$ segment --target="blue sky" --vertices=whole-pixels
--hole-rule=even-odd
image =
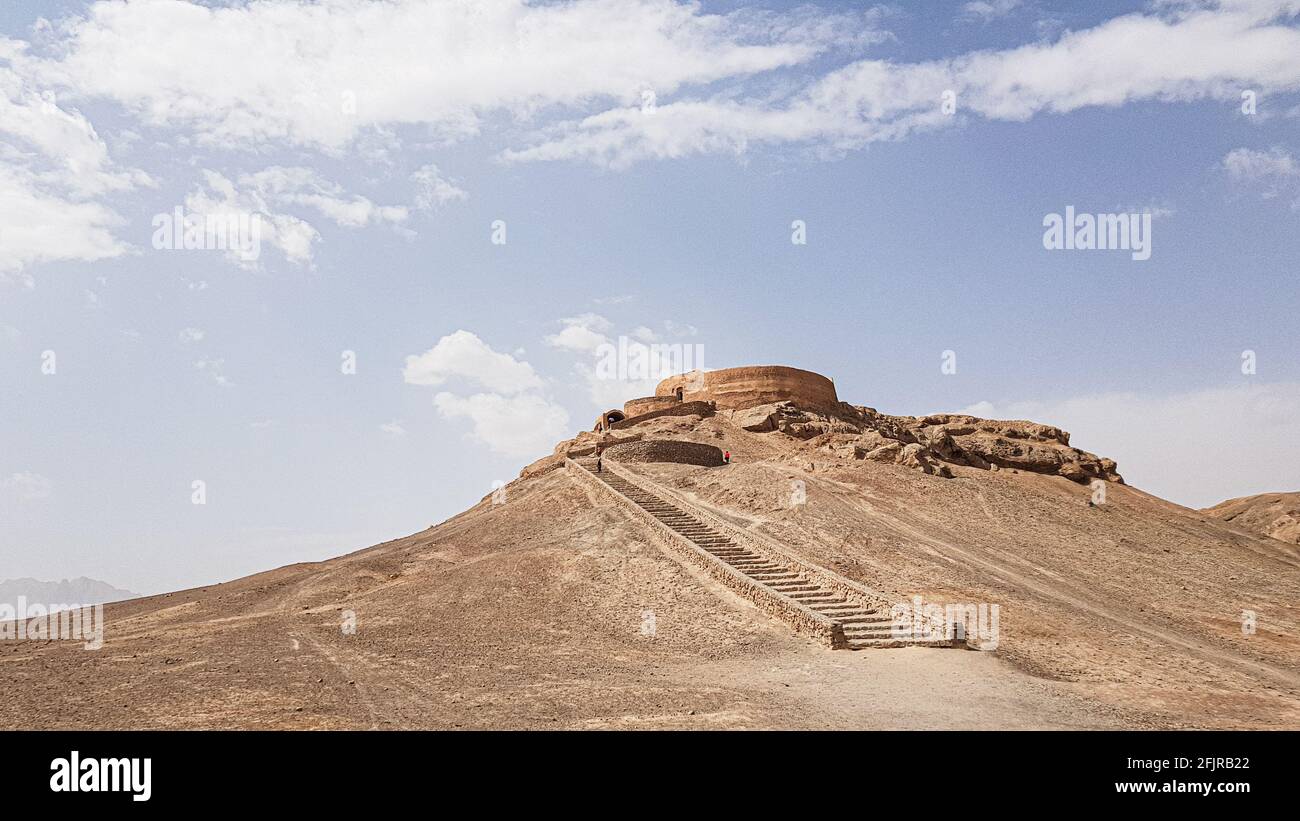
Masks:
[[[843,399],[907,415],[960,410],[1060,424],[1080,447],[1115,458],[1130,483],[1189,506],[1297,485],[1300,348],[1295,332],[1300,214],[1300,4],[1266,0],[1159,4],[929,3],[909,6],[681,4],[665,0],[474,4],[475,17],[442,3],[166,2],[5,4],[0,20],[0,577],[88,575],[144,593],[218,581],[293,561],[320,559],[414,531],[462,510],[617,401],[646,393],[646,385],[593,379],[595,345],[627,335],[644,342],[702,345],[706,367],[782,362],[832,375]],[[254,263],[214,250],[156,250],[151,220],[178,207],[189,213],[258,213],[266,228]],[[1043,218],[1070,206],[1083,213],[1151,213],[1152,258],[1136,262],[1126,250],[1045,250]],[[807,224],[807,244],[791,244],[792,221]],[[957,373],[941,373],[942,352],[956,352]],[[206,483],[206,505],[192,504],[193,481]],[[491,242],[495,220],[506,223],[506,244]],[[344,351],[355,353],[356,374],[341,373]],[[1243,351],[1255,352],[1255,373],[1242,373]]]

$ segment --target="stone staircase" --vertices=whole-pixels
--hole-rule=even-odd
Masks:
[[[842,627],[847,649],[863,649],[875,647],[890,647],[922,642],[900,641],[892,636],[890,615],[855,601],[820,582],[810,574],[790,569],[741,544],[677,504],[641,487],[608,470],[596,473],[594,460],[582,460],[578,464],[614,491],[638,506],[667,527],[747,578],[828,618]]]

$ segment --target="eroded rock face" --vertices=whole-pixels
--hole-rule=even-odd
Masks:
[[[874,409],[841,403],[835,413],[801,408],[790,401],[763,405],[729,412],[732,422],[750,432],[765,433],[773,432],[815,442],[821,447],[840,456],[906,465],[933,475],[952,475],[947,465],[963,465],[987,470],[1005,468],[1057,475],[1085,484],[1096,479],[1123,483],[1113,461],[1070,446],[1068,433],[1053,426],[1024,421],[989,420],[965,415],[937,414],[920,417],[894,416],[879,413]]]
[[[1269,493],[1229,500],[1201,511],[1207,515],[1231,523],[1236,526],[1289,543],[1300,545],[1300,492]]]
[[[921,441],[943,443],[935,449],[947,461],[981,467],[991,465],[1039,473],[1058,474],[1077,482],[1086,483],[1094,479],[1122,482],[1115,462],[1070,446],[1068,433],[1053,426],[1024,421],[987,420],[969,416],[944,414],[918,418],[913,428]]]

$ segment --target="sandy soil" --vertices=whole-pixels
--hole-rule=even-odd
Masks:
[[[638,470],[685,497],[786,542],[813,560],[879,589],[944,601],[999,602],[1003,611],[997,652],[911,648],[853,652],[824,650],[650,544],[640,524],[560,470],[510,484],[505,504],[483,503],[428,531],[325,562],[291,566],[223,584],[108,606],[105,647],[95,652],[67,642],[0,642],[0,728],[943,728],[1300,727],[1300,557],[1295,549],[1116,484],[1102,508],[1087,507],[1088,489],[1059,477],[960,468],[947,480],[897,466],[838,459],[780,433],[749,434],[720,419],[656,419],[649,432],[714,443],[733,451],[731,466],[637,465]],[[807,505],[788,504],[790,481],[805,481]],[[1257,633],[1242,634],[1241,610],[1258,612]],[[355,613],[355,633],[343,625]]]

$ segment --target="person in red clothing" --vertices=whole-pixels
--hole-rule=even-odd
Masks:
[[[729,464],[730,460],[730,452],[725,450],[723,456],[724,460],[724,464]]]

